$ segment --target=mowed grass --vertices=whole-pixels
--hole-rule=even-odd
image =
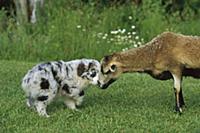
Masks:
[[[49,118],[40,117],[37,113],[27,107],[25,103],[25,96],[20,86],[21,80],[26,72],[36,63],[29,63],[13,61],[0,61],[0,119],[0,133],[21,132],[19,133],[28,132],[49,132],[47,133],[71,132],[75,133],[80,132],[101,132],[106,133],[117,132],[125,133],[130,132],[141,133],[139,132],[162,133],[173,133],[177,132],[184,133],[196,133],[200,132],[200,83],[198,79],[188,78],[184,79],[183,89],[187,107],[181,116],[173,112],[174,103],[173,82],[172,80],[166,81],[161,81],[155,80],[149,76],[144,74],[127,74],[122,76],[118,81],[113,84],[106,90],[100,90],[99,88],[92,86],[88,88],[84,102],[82,107],[80,107],[81,112],[75,112],[65,108],[65,107],[60,99],[52,103],[48,108],[48,112],[51,117]]]

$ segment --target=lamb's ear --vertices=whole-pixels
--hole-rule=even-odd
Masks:
[[[112,59],[113,55],[106,55],[108,56],[104,56],[103,61],[106,62],[110,61]]]
[[[112,61],[118,58],[119,56],[119,54],[115,53],[114,53],[111,55],[103,56],[105,57],[101,60],[101,64],[103,62],[106,62],[104,63]]]
[[[85,72],[86,68],[84,67],[86,67],[84,63],[80,63],[77,68],[77,75],[81,77],[84,72]]]
[[[104,60],[105,62],[109,61],[110,57],[110,55],[106,55],[108,56],[104,56]]]

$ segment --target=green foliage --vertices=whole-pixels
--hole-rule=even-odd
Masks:
[[[200,24],[199,22],[200,18],[198,14],[194,14],[194,12],[189,6],[184,9],[184,21],[180,19],[178,12],[175,12],[171,14],[166,14],[164,7],[161,5],[160,1],[151,0],[147,1],[143,1],[143,5],[137,6],[132,3],[119,5],[107,6],[98,6],[99,3],[92,1],[77,0],[75,1],[64,0],[54,1],[47,0],[45,4],[45,14],[39,17],[37,24],[17,24],[13,18],[7,19],[3,11],[0,11],[0,58],[10,60],[38,61],[49,60],[57,60],[61,59],[65,60],[69,60],[77,58],[94,58],[99,59],[106,55],[116,51],[119,51],[138,46],[150,40],[158,34],[168,30],[185,34],[200,35]],[[117,30],[125,30],[126,33],[115,36],[111,35],[111,32]],[[131,26],[135,26],[134,32],[137,34],[129,37],[129,32],[133,32]],[[99,37],[99,34],[106,35],[106,39]],[[136,35],[142,40],[135,39]],[[120,38],[122,40],[116,40]]]
[[[161,81],[155,80],[149,76],[141,74],[127,74],[123,76],[114,83],[106,90],[102,90],[96,87],[92,86],[87,90],[83,105],[79,108],[81,112],[74,112],[66,108],[60,100],[55,101],[47,108],[50,118],[40,117],[34,110],[29,108],[26,106],[25,95],[20,85],[23,75],[36,63],[29,63],[13,61],[0,61],[0,82],[1,86],[0,93],[0,131],[3,133],[27,133],[31,132],[35,133],[44,132],[53,133],[57,132],[80,133],[100,132],[109,133],[113,132],[134,133],[147,132],[176,133],[180,132],[183,133],[198,133],[200,130],[199,110],[200,102],[199,91],[200,85],[199,80],[190,78],[184,79],[183,86],[183,91],[187,107],[181,116],[173,112],[174,101],[173,80],[165,81]]]
[[[60,0],[54,1],[50,0],[46,0],[45,9],[45,15],[41,16],[36,24],[17,24],[14,18],[7,18],[4,12],[0,10],[0,59],[7,60],[13,60],[32,61],[37,62],[51,60],[69,60],[77,58],[95,58],[100,59],[105,55],[117,51],[139,46],[143,44],[164,31],[172,31],[190,35],[200,35],[200,17],[196,12],[200,11],[197,4],[191,3],[183,10],[184,22],[180,17],[178,11],[175,11],[171,14],[166,14],[165,10],[158,0],[143,0],[143,4],[138,7],[133,4],[113,5],[106,6],[106,0],[102,0],[100,4],[91,0]],[[189,78],[185,79],[183,84],[187,107],[184,111],[184,115],[180,116],[173,112],[174,100],[174,96],[172,87],[173,81],[165,81],[163,82],[154,80],[147,75],[129,74],[123,76],[107,90],[103,91],[94,86],[89,88],[86,95],[83,106],[80,108],[81,112],[74,112],[66,109],[60,100],[56,101],[49,106],[48,111],[51,117],[47,119],[39,116],[36,112],[26,107],[25,102],[25,95],[20,86],[21,80],[24,75],[35,63],[29,63],[14,61],[0,61],[0,82],[1,86],[0,93],[0,132],[78,132],[141,132],[179,132],[184,133],[200,131],[199,109],[199,105],[200,98],[198,93],[200,85],[198,80]],[[116,30],[118,34],[113,34]],[[191,6],[195,9],[190,8]]]

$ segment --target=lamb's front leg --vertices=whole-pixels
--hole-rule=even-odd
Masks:
[[[184,97],[183,98],[182,88],[181,88],[179,93],[179,97],[180,105],[181,108],[185,106]]]
[[[181,107],[185,104],[184,101],[182,93],[181,84],[181,73],[172,73],[173,78],[174,80],[174,84],[175,98],[175,110],[179,112],[181,115],[182,111],[182,108]]]

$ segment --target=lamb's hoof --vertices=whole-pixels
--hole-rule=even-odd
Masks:
[[[181,107],[175,107],[175,108],[176,113],[180,113],[178,114],[181,115],[183,111]]]

